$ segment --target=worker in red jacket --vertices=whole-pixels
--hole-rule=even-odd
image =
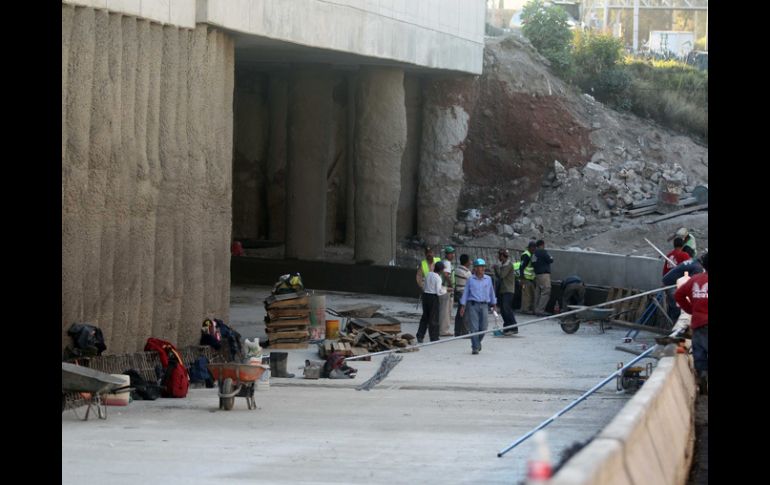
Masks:
[[[692,337],[692,348],[695,368],[698,374],[701,394],[707,394],[708,384],[708,252],[702,256],[701,261],[704,271],[691,277],[686,283],[676,290],[675,297],[676,301],[683,311],[692,315],[691,321]]]

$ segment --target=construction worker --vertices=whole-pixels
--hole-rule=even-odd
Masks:
[[[704,272],[692,276],[689,280],[676,290],[675,299],[684,312],[691,314],[692,348],[694,366],[698,374],[700,390],[701,394],[708,394],[708,253],[704,253],[701,261]]]
[[[536,241],[536,250],[531,259],[535,274],[536,289],[535,300],[535,314],[539,316],[546,315],[546,307],[550,298],[551,286],[551,270],[550,266],[554,260],[545,249],[545,244],[543,240]]]
[[[699,259],[691,258],[679,264],[663,276],[662,283],[664,286],[668,286],[677,284],[678,280],[687,274],[691,276],[704,272],[704,269]],[[668,302],[668,315],[671,320],[677,323],[680,318],[681,310],[675,302]],[[691,248],[685,246],[684,252],[691,251]]]
[[[471,277],[472,273],[470,269],[470,257],[466,254],[462,254],[459,259],[459,265],[456,265],[454,269],[455,283],[454,290],[454,299],[458,304],[458,308],[455,317],[455,323],[454,336],[460,336],[468,333],[467,323],[468,315],[460,315],[460,305],[459,303],[464,291],[468,279]]]
[[[425,278],[422,297],[423,311],[416,336],[419,343],[422,343],[427,330],[431,342],[439,340],[439,296],[446,292],[446,288],[442,285],[443,263],[437,260],[432,271]]]
[[[561,284],[561,295],[559,301],[560,311],[563,312],[568,311],[568,305],[584,305],[586,288],[582,279],[575,274],[564,279]]]
[[[446,292],[439,297],[439,322],[440,336],[454,336],[450,325],[453,302],[453,291],[455,280],[453,265],[455,254],[455,250],[450,244],[444,248],[445,258],[442,262],[444,266],[444,271],[442,277],[443,286],[445,287]]]
[[[664,263],[663,271],[662,275],[664,275],[669,271],[675,266],[681,263],[686,261],[691,258],[690,254],[689,254],[683,250],[684,244],[683,238],[676,236],[673,242],[674,249],[667,254],[667,258],[672,260],[676,264],[672,265],[666,260]]]
[[[682,238],[685,247],[690,247],[695,255],[697,252],[696,242],[694,236],[690,234],[687,228],[681,227],[683,228],[678,229],[673,237],[674,238],[678,237]]]
[[[440,262],[441,258],[433,256],[433,251],[431,247],[425,247],[425,259],[422,260],[420,265],[417,270],[416,280],[418,285],[421,290],[423,289],[425,279],[429,273],[433,271],[435,263]]]
[[[473,333],[487,330],[488,325],[487,320],[488,309],[495,310],[497,301],[494,290],[494,286],[491,278],[485,274],[486,262],[480,258],[474,261],[473,275],[468,280],[461,300],[460,315],[464,316],[467,305],[469,313],[469,332]],[[481,343],[485,334],[470,337],[472,346],[472,354],[478,354],[482,348]]]
[[[532,256],[536,249],[536,241],[529,241],[527,248],[522,254],[519,269],[519,274],[522,290],[521,312],[527,314],[534,314],[535,281],[535,277],[534,268],[531,261]]]
[[[500,263],[493,266],[493,271],[496,279],[499,283],[499,287],[498,291],[500,299],[500,307],[505,328],[511,325],[516,325],[516,321],[513,308],[513,302],[515,291],[515,274],[514,265],[510,258],[508,250],[503,248],[498,251],[498,258]],[[518,333],[518,327],[502,331],[504,335],[513,335]]]

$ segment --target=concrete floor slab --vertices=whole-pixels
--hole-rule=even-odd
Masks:
[[[62,482],[107,481],[113,484],[147,482],[176,483],[443,483],[513,483],[524,479],[533,444],[529,440],[499,459],[495,453],[567,405],[614,370],[618,361],[629,361],[630,355],[613,350],[626,331],[612,328],[601,334],[595,326],[582,326],[575,335],[566,335],[554,320],[522,327],[518,338],[485,337],[480,355],[471,355],[469,341],[464,339],[408,352],[385,380],[370,392],[353,389],[376,372],[382,358],[350,363],[360,371],[352,380],[303,380],[299,368],[306,358],[318,358],[315,349],[289,350],[289,369],[299,375],[292,379],[271,378],[270,389],[256,391],[257,410],[249,411],[244,399],[238,397],[233,411],[219,411],[216,389],[192,389],[187,398],[132,402],[128,407],[110,407],[108,420],[78,421],[71,410],[62,417]],[[613,418],[630,396],[616,393],[613,381],[546,428],[554,463],[569,445],[592,437]],[[266,287],[233,287],[231,294],[231,324],[246,338],[264,334],[262,299],[270,292]],[[416,333],[418,314],[413,299],[327,293],[327,306],[340,306],[367,301],[384,305],[380,312],[400,317],[404,332]],[[520,315],[519,323],[531,319]]]

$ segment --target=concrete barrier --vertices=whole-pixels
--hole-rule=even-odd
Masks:
[[[554,259],[552,266],[552,279],[559,280],[576,273],[585,281],[593,285],[648,290],[660,287],[662,275],[662,260],[647,257],[619,255],[609,253],[547,249]]]
[[[550,481],[550,485],[575,485],[630,484],[653,483],[662,485],[675,484],[680,485],[686,483],[692,459],[694,442],[694,406],[696,387],[690,358],[682,353],[672,357],[662,358],[650,378],[620,412],[596,438],[569,461]]]

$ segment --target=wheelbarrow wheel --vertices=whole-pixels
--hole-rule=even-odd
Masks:
[[[227,397],[219,399],[224,410],[232,410],[234,406],[235,401],[235,397]],[[233,391],[233,382],[231,378],[227,378],[223,381],[222,388],[222,394],[231,394]]]
[[[576,332],[579,328],[580,324],[577,322],[567,322],[569,323],[564,323],[560,324],[561,327],[564,332],[568,334],[572,334]]]

